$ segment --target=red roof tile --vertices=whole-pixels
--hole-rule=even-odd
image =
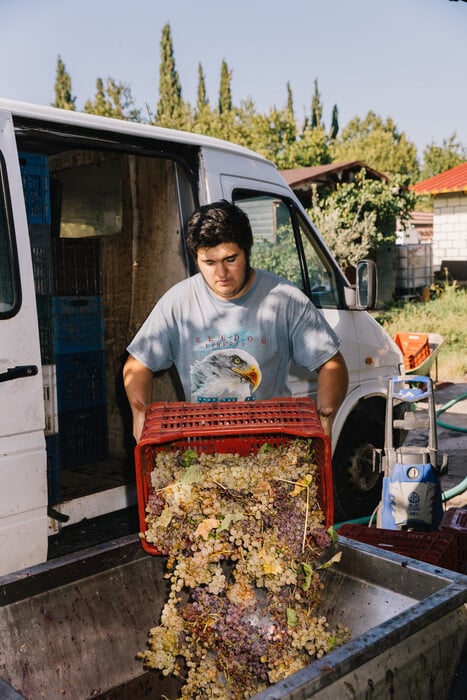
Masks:
[[[429,194],[433,195],[447,193],[463,192],[467,193],[467,161],[457,166],[425,180],[418,183],[409,188],[417,194]]]

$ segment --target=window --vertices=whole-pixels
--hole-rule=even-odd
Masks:
[[[251,257],[252,266],[270,271],[284,277],[295,284],[310,297],[317,307],[337,308],[339,298],[334,269],[332,263],[314,235],[307,222],[299,216],[287,202],[276,196],[238,191],[234,195],[234,201],[248,215],[253,231],[254,242]]]
[[[18,301],[16,278],[16,259],[14,253],[14,247],[11,238],[8,223],[6,200],[5,194],[4,163],[0,160],[0,175],[1,179],[0,202],[0,318],[6,318],[12,316],[16,309]]]

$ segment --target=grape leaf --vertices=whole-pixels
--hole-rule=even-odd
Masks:
[[[196,451],[188,449],[184,452],[182,456],[183,458],[183,463],[185,467],[189,467],[198,457],[198,455]]]
[[[302,587],[303,591],[308,591],[311,584],[312,570],[311,566],[307,563],[303,561],[301,565],[305,575],[305,581]]]
[[[196,483],[202,480],[202,475],[198,465],[196,464],[190,464],[185,471],[178,481],[182,484],[191,484]]]
[[[161,514],[156,520],[155,524],[157,527],[166,528],[170,523],[172,519],[173,514],[170,508],[165,507]]]
[[[286,612],[287,621],[288,625],[292,627],[296,626],[298,619],[296,611],[292,608],[287,607]]]
[[[327,561],[318,567],[320,569],[325,569],[329,567],[334,563],[336,563],[340,561],[342,557],[342,551],[339,551],[334,555]]]
[[[194,533],[194,537],[203,537],[206,541],[211,531],[219,526],[220,522],[217,518],[207,518],[199,523]]]
[[[244,518],[244,514],[239,512],[237,513],[226,513],[223,518],[217,530],[218,533],[225,530],[229,530],[231,525],[236,522]]]
[[[308,488],[314,477],[310,474],[306,474],[306,475],[295,483],[295,489],[289,494],[292,496],[296,496],[300,494],[304,489]]]

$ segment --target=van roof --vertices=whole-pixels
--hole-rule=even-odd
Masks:
[[[52,123],[102,131],[116,132],[125,135],[181,143],[192,146],[212,148],[247,155],[263,162],[270,162],[264,157],[249,149],[227,141],[194,133],[146,124],[90,114],[82,112],[60,109],[53,107],[33,104],[0,98],[0,110],[4,110],[22,118],[35,119]]]

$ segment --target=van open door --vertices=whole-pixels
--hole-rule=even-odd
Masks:
[[[22,182],[11,114],[0,110],[0,388],[0,574],[8,573],[47,560],[47,475],[44,430],[44,409],[39,337],[30,244]]]

